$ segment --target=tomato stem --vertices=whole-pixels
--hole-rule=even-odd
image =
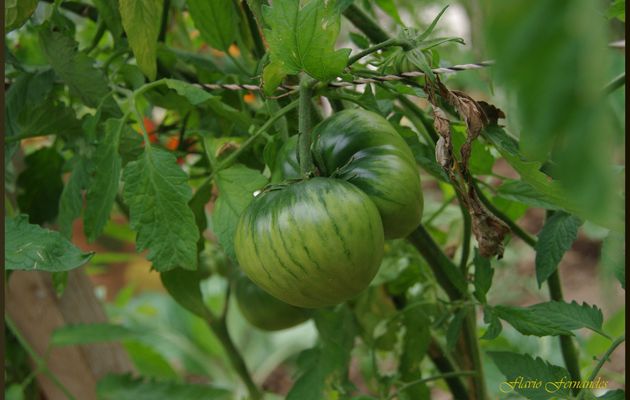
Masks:
[[[314,171],[314,165],[310,148],[312,143],[311,132],[311,98],[313,94],[312,86],[313,80],[306,75],[302,75],[300,80],[299,95],[299,113],[298,128],[299,132],[298,143],[298,153],[301,176],[306,177]]]

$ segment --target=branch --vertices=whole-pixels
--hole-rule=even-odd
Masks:
[[[307,177],[314,169],[314,166],[310,149],[311,145],[311,104],[312,90],[311,86],[312,80],[303,74],[300,80],[299,97],[299,123],[298,152],[301,176]]]
[[[366,35],[371,42],[376,43],[386,42],[389,39],[389,35],[373,20],[361,9],[355,5],[352,4],[343,11],[344,16],[358,29]]]

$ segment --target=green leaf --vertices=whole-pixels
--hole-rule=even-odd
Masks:
[[[506,378],[506,381],[500,383],[499,390],[503,393],[509,393],[516,392],[531,400],[547,400],[554,396],[558,398],[567,399],[571,398],[570,390],[562,385],[558,385],[558,381],[570,379],[569,373],[563,368],[549,363],[540,358],[533,358],[529,355],[525,354],[523,355],[510,352],[488,352],[488,354],[497,367]],[[527,381],[540,381],[542,384],[538,387],[528,385],[522,388]],[[523,384],[519,386],[518,381],[522,380]]]
[[[536,253],[535,264],[536,262],[536,274],[539,287],[555,272],[559,263],[563,257],[565,252],[570,249],[574,241],[576,240],[579,227],[582,223],[579,219],[569,214],[562,212],[556,212],[547,220],[543,228],[539,234],[537,243],[535,247]]]
[[[194,314],[204,319],[208,319],[210,315],[209,311],[205,305],[200,287],[200,283],[201,279],[198,271],[187,271],[180,268],[178,268],[165,272],[160,273],[162,283],[174,300],[183,307]]]
[[[616,231],[622,231],[624,218],[619,213],[602,209],[606,207],[586,207],[575,200],[557,180],[553,180],[541,171],[542,163],[535,161],[527,161],[519,152],[519,144],[501,128],[497,126],[490,126],[484,130],[484,137],[488,139],[508,162],[519,174],[522,180],[528,183],[545,201],[553,204],[567,212],[585,220],[590,220],[603,226]]]
[[[86,206],[84,220],[84,231],[89,242],[96,240],[103,230],[109,218],[118,190],[121,168],[121,159],[118,153],[121,134],[125,126],[125,121],[121,119],[108,119],[105,124],[105,136],[98,145],[94,157],[92,168],[92,176],[88,188],[86,198]]]
[[[484,322],[488,324],[488,327],[484,333],[481,337],[481,339],[488,340],[492,340],[496,338],[500,334],[502,330],[502,326],[500,321],[498,317],[494,312],[492,307],[486,306],[483,307],[484,313]]]
[[[499,305],[493,308],[497,316],[509,323],[521,333],[525,335],[544,336],[573,335],[572,330],[587,328],[607,337],[602,331],[603,316],[601,310],[595,306],[591,306],[585,303],[581,305],[574,301],[570,303],[555,301],[550,301],[533,305],[525,308]]]
[[[621,201],[617,205],[616,191],[618,186],[609,170],[616,132],[606,109],[607,105],[602,99],[602,90],[608,78],[610,52],[607,48],[609,24],[605,18],[592,18],[604,13],[597,3],[587,0],[560,2],[553,0],[543,0],[533,3],[527,0],[504,1],[495,0],[488,3],[487,17],[484,21],[488,50],[496,61],[494,68],[498,81],[515,95],[515,102],[518,106],[518,120],[523,129],[520,135],[521,150],[526,159],[540,161],[551,159],[556,163],[555,178],[562,182],[571,199],[584,208],[602,216],[621,209]],[[574,82],[584,82],[578,86]]]
[[[57,75],[67,84],[72,93],[76,94],[84,104],[95,109],[103,101],[111,101],[109,108],[114,109],[117,107],[111,98],[107,96],[109,90],[107,81],[102,71],[94,67],[94,61],[85,54],[77,51],[77,44],[73,38],[62,33],[49,30],[41,30],[39,36],[44,53]]]
[[[5,0],[5,34],[22,26],[27,21],[37,8],[38,0]]]
[[[38,270],[54,272],[70,270],[81,266],[90,260],[94,253],[85,253],[81,251],[64,238],[57,232],[48,230],[36,225],[29,224],[27,216],[21,215],[15,218],[5,217],[5,269],[10,270]]]
[[[130,225],[137,233],[136,244],[138,251],[149,249],[148,259],[153,262],[153,266],[159,273],[178,267],[193,270],[197,268],[197,242],[199,235],[192,212],[187,203],[193,196],[187,182],[187,176],[176,163],[176,157],[169,152],[156,147],[147,147],[140,159],[127,163],[123,175],[124,187],[123,196],[130,209]]]
[[[293,0],[276,0],[271,7],[263,5],[263,12],[264,18],[270,29],[265,29],[265,37],[269,45],[270,58],[271,62],[265,69],[263,76],[266,91],[271,94],[283,77],[288,74],[296,74],[303,70],[312,77],[321,81],[329,81],[341,74],[347,63],[350,49],[334,50],[335,43],[340,30],[340,13],[334,1],[310,0],[305,3]],[[268,69],[274,72],[269,74]],[[265,80],[271,78],[271,81]]]
[[[422,377],[421,363],[426,355],[431,340],[430,331],[430,319],[416,307],[405,309],[403,315],[403,323],[405,327],[405,334],[399,363],[400,380],[407,383],[415,381]],[[405,390],[400,391],[400,399],[415,399],[428,398],[428,387],[424,384],[420,384],[409,387]]]
[[[494,271],[490,264],[490,260],[481,256],[476,247],[473,262],[475,267],[474,282],[475,290],[473,294],[480,302],[484,304],[487,302],[486,295],[491,287]]]
[[[625,1],[623,0],[613,0],[611,3],[607,12],[607,17],[611,19],[616,18],[623,22],[625,22]]]
[[[368,39],[365,36],[352,32],[349,33],[350,38],[354,44],[358,47],[362,49],[364,49],[368,48],[370,44]]]
[[[625,393],[622,389],[618,389],[616,390],[611,390],[605,393],[604,395],[597,397],[597,399],[604,400],[625,400],[626,398]]]
[[[122,25],[121,17],[119,11],[119,4],[118,0],[94,0],[94,3],[97,8],[99,12],[99,16],[102,17],[110,31],[115,41],[119,40],[122,35],[123,30]]]
[[[67,286],[69,274],[68,271],[60,271],[58,272],[53,272],[51,275],[53,287],[58,298],[62,296]]]
[[[138,341],[132,340],[127,340],[123,342],[124,348],[129,355],[135,367],[142,376],[161,379],[177,379],[178,375],[165,358],[158,352],[151,347],[144,344]]]
[[[75,345],[110,342],[114,342],[138,337],[139,333],[123,326],[107,323],[95,323],[93,324],[88,324],[66,325],[55,330],[52,335],[50,344],[54,346],[60,346]]]
[[[622,288],[625,288],[625,235],[619,234],[614,232],[610,232],[603,242],[601,253],[600,263],[607,271],[611,271],[617,278],[621,284]]]
[[[174,382],[145,380],[141,378],[134,378],[130,375],[116,375],[110,374],[98,381],[96,390],[98,400],[154,400],[158,399],[181,400],[203,399],[224,400],[232,400],[232,394],[230,390],[213,387],[208,385]]]
[[[62,168],[64,160],[54,147],[44,147],[25,157],[26,168],[19,176],[17,180],[17,184],[21,191],[17,198],[18,204],[21,211],[28,214],[30,222],[37,224],[42,224],[46,222],[52,222],[57,216],[59,209],[59,201],[63,188],[63,183],[61,178]]]
[[[178,80],[172,79],[166,79],[165,82],[167,86],[171,89],[175,90],[179,95],[183,96],[193,105],[198,105],[214,97],[207,92],[200,88],[186,82]],[[214,3],[211,2],[207,4]]]
[[[301,353],[297,360],[298,368],[302,372],[286,397],[287,400],[320,400],[325,397],[324,392],[327,386],[347,375],[347,366],[349,362],[355,336],[357,335],[357,327],[352,314],[346,305],[342,305],[333,310],[318,310],[314,318],[319,334],[320,343],[315,348],[307,350]]]
[[[212,216],[213,226],[213,230],[225,252],[234,260],[236,259],[234,251],[233,242],[235,232],[240,216],[254,198],[253,193],[261,188],[267,183],[267,179],[257,171],[247,168],[242,165],[236,165],[227,169],[218,172],[216,176],[216,181],[219,191],[219,196],[216,202]]]
[[[154,80],[157,72],[156,60],[157,42],[162,17],[163,5],[163,0],[119,0],[120,4],[120,13],[124,30],[126,32],[129,43],[137,62],[139,68],[145,74],[149,80]]]
[[[231,0],[215,0],[211,1],[203,0],[188,0],[187,2],[190,14],[203,39],[212,47],[227,52],[231,44],[236,40],[238,23],[238,17]]]
[[[396,5],[393,0],[376,0],[377,5],[386,13],[400,25],[404,25],[401,19]]]
[[[83,200],[82,191],[88,186],[89,176],[87,172],[88,162],[85,157],[79,156],[75,161],[70,178],[64,188],[60,197],[58,221],[60,231],[62,235],[71,240],[74,220],[80,216],[83,206]]]
[[[550,200],[549,201],[546,195],[535,190],[531,185],[524,181],[518,180],[504,180],[501,186],[497,187],[497,194],[501,197],[510,200],[516,201],[532,207],[543,208],[551,210],[556,210],[560,208]]]

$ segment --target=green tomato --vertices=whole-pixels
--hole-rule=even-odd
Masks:
[[[318,177],[290,184],[280,185],[257,196],[241,216],[235,235],[235,250],[238,261],[246,275],[256,284],[275,297],[289,304],[306,308],[315,308],[335,305],[353,297],[366,288],[375,275],[382,260],[384,239],[382,224],[378,210],[368,196],[356,187],[342,180]]]
[[[348,181],[366,193],[379,209],[386,239],[404,238],[420,225],[423,209],[423,198],[418,168],[410,148],[388,121],[376,113],[360,109],[342,111],[323,121],[315,127],[313,132],[314,142],[312,146],[313,159],[322,176],[331,176]],[[275,172],[286,179],[299,178],[299,166],[296,153],[296,139],[291,138],[280,152],[279,170]]]
[[[272,296],[259,287],[245,276],[241,275],[235,282],[234,293],[240,310],[247,321],[257,328],[268,331],[273,331],[285,329],[295,326],[304,322],[311,317],[312,310],[296,307],[281,301]]]

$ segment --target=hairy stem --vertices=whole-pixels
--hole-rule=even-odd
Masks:
[[[606,361],[608,361],[615,349],[625,341],[625,335],[622,335],[614,341],[604,355],[600,359],[588,379],[589,382],[594,380]],[[581,391],[576,400],[581,400],[587,391]]]
[[[300,82],[299,93],[299,113],[298,128],[299,132],[298,143],[298,152],[301,176],[307,177],[314,169],[314,166],[310,149],[312,140],[311,137],[311,101],[312,93],[311,80],[306,75],[302,75]]]

